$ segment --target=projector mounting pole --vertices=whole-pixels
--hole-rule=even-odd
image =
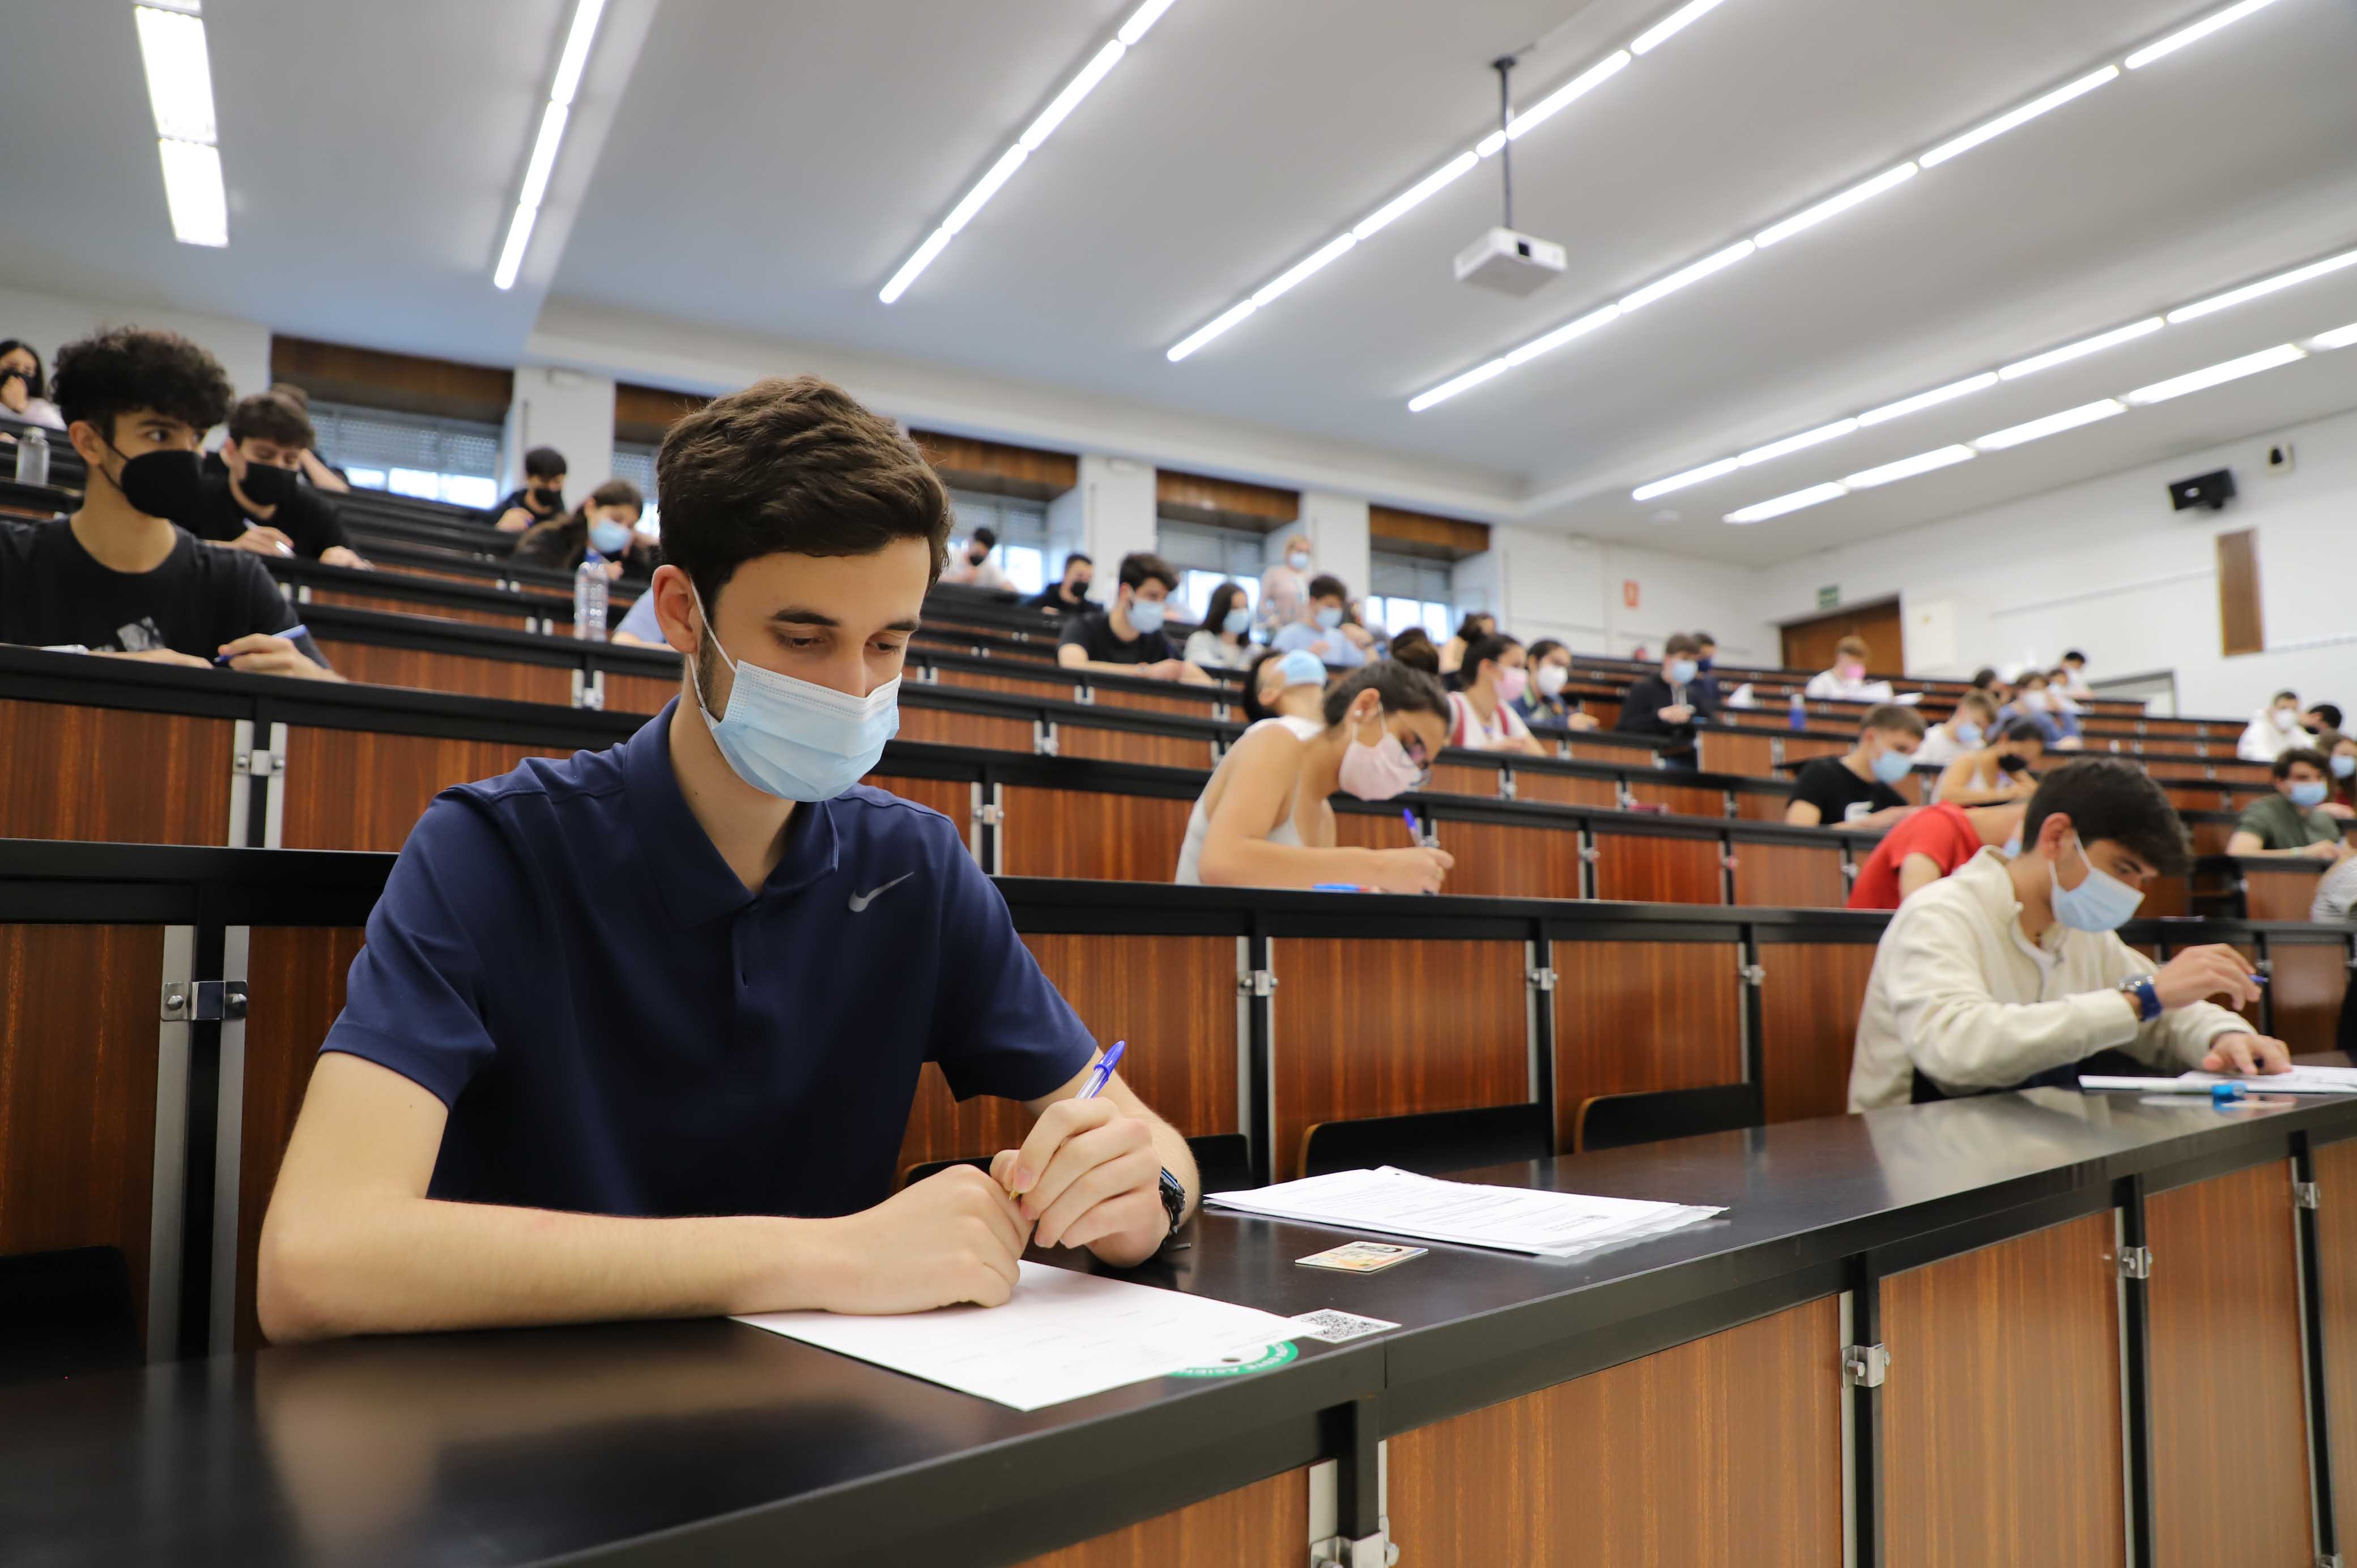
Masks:
[[[1500,88],[1500,116],[1499,128],[1501,137],[1508,136],[1511,121],[1511,98],[1510,75],[1517,58],[1510,54],[1493,60],[1493,69],[1498,72]],[[1503,194],[1503,228],[1513,229],[1512,189],[1511,167],[1511,138],[1501,142],[1499,152]]]

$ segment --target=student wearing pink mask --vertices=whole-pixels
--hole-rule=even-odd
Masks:
[[[1446,740],[1448,696],[1433,675],[1386,660],[1349,674],[1326,692],[1317,718],[1286,713],[1254,725],[1230,747],[1190,814],[1174,879],[1177,883],[1305,888],[1339,885],[1397,893],[1437,893],[1454,859],[1442,850],[1420,845],[1379,849],[1339,845],[1330,796],[1339,790],[1366,800],[1387,800],[1418,787]],[[1303,662],[1305,683],[1323,677],[1313,655],[1297,650],[1275,658]]]
[[[1461,667],[1462,689],[1449,694],[1450,716],[1448,746],[1488,751],[1518,751],[1535,756],[1549,756],[1548,749],[1534,737],[1515,705],[1528,692],[1529,676],[1525,650],[1517,638],[1495,633],[1470,645]]]
[[[1885,703],[1893,701],[1893,690],[1887,681],[1867,679],[1867,671],[1870,650],[1862,639],[1853,636],[1843,638],[1836,645],[1834,666],[1812,677],[1804,691],[1808,700],[1846,700]]]

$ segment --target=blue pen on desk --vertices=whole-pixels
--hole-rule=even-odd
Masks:
[[[1118,1040],[1096,1065],[1090,1078],[1075,1098],[1083,1101],[1093,1099],[1101,1093],[1125,1049],[1125,1040]]]
[[[286,639],[291,642],[307,635],[307,628],[302,624],[297,624],[276,633],[270,634]],[[217,665],[226,665],[229,661],[229,656],[217,655],[212,661]]]

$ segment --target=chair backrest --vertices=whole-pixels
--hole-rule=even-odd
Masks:
[[[1579,1108],[1575,1133],[1575,1149],[1580,1153],[1764,1124],[1762,1098],[1756,1085],[1735,1084],[1688,1090],[1621,1094],[1589,1098]]]
[[[1548,1108],[1536,1102],[1318,1122],[1307,1130],[1302,1147],[1302,1176],[1387,1165],[1431,1175],[1519,1161],[1548,1158],[1551,1154]]]
[[[0,1257],[0,1385],[139,1366],[143,1360],[126,1262],[119,1248],[92,1247]]]

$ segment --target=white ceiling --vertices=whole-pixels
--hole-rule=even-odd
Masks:
[[[565,19],[566,0],[412,0],[398,7],[214,0],[206,5],[232,207],[228,251],[170,242],[126,0],[89,0],[11,24],[0,77],[12,124],[42,126],[38,156],[9,160],[0,272],[12,284],[244,315],[283,330],[500,363],[517,357],[546,295],[710,329],[892,357],[1281,430],[1495,477],[1533,521],[1721,559],[1761,564],[2357,405],[2357,352],[2330,356],[1745,530],[1717,521],[1733,508],[2357,318],[2357,270],[1645,506],[1630,487],[2357,243],[2356,10],[2332,0],[2287,0],[1641,314],[1419,415],[1408,396],[2201,14],[2188,0],[1733,0],[1514,146],[1518,224],[1570,248],[1568,274],[1523,301],[1451,284],[1449,256],[1497,216],[1495,165],[1486,165],[1279,303],[1176,367],[1162,350],[1478,135],[1496,112],[1490,59],[1555,27],[1517,76],[1526,102],[1656,19],[1670,0],[1181,1],[895,307],[874,296],[899,262],[1129,10],[1133,0],[1032,0],[1018,8],[927,0],[636,0],[608,25],[524,286],[501,296],[487,279]]]

